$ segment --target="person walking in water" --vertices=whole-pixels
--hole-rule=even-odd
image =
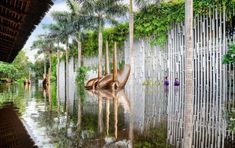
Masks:
[[[175,78],[174,86],[179,86],[180,84],[180,80],[179,82],[178,78]]]
[[[169,81],[167,75],[164,80],[164,93],[166,97],[168,97],[169,87],[168,87],[169,85]]]
[[[169,81],[167,75],[164,80],[164,86],[169,86]]]

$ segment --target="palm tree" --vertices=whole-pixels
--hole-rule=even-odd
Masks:
[[[56,53],[58,51],[63,51],[63,49],[58,47],[55,47],[54,44],[53,44],[56,39],[51,37],[48,35],[39,35],[37,40],[34,41],[32,46],[30,47],[33,49],[39,49],[37,54],[40,55],[40,54],[44,54],[45,58],[48,58],[49,60],[49,66],[48,70],[49,82],[50,84],[51,70],[51,59],[52,53]]]
[[[46,36],[38,36],[38,39],[34,41],[32,47],[31,45],[31,49],[39,49],[37,54],[40,55],[40,54],[44,54],[45,58],[48,58],[49,60],[48,77],[49,75],[49,85],[50,83],[51,66],[51,51],[52,53],[51,48],[51,40],[49,40],[49,38],[44,37]]]
[[[67,0],[66,3],[67,1],[67,6],[69,7],[71,12],[70,13],[71,18],[70,22],[71,28],[73,28],[71,32],[71,36],[72,35],[76,37],[77,46],[78,50],[78,63],[77,67],[78,69],[81,65],[81,53],[82,49],[81,44],[81,40],[82,28],[87,25],[85,25],[86,23],[83,18],[83,16],[80,11],[80,7],[78,3],[76,2],[78,1],[72,0]]]
[[[68,106],[68,102],[66,102],[67,101],[69,101],[69,70],[68,66],[69,56],[68,54],[69,50],[68,46],[69,48],[68,42],[71,30],[71,26],[69,24],[69,19],[62,19],[66,17],[62,17],[60,12],[54,12],[53,11],[52,16],[55,21],[55,23],[54,24],[50,24],[44,27],[48,29],[49,29],[49,33],[51,38],[55,38],[60,41],[60,42],[65,43],[66,47],[65,54],[66,52],[66,73],[65,75],[66,79],[65,83],[66,89],[65,93],[66,95],[66,101],[65,101],[67,104]],[[70,15],[65,14],[68,16]]]
[[[121,0],[78,0],[79,4],[80,3],[82,10],[81,10],[83,14],[86,14],[86,18],[87,22],[90,22],[91,26],[95,27],[93,28],[98,28],[98,48],[99,54],[98,59],[99,57],[98,66],[98,78],[101,78],[102,76],[102,60],[103,38],[103,34],[102,34],[105,23],[114,23],[118,22],[113,18],[117,17],[124,16],[126,12],[127,8],[126,5],[120,3],[124,0]]]
[[[47,78],[46,77],[47,71],[47,57],[48,57],[45,53],[44,55],[44,59],[43,62],[44,60],[43,69],[44,69],[43,72],[44,70],[43,75],[43,79]],[[41,45],[38,44],[41,44],[43,44],[43,42],[40,43],[40,42],[39,40],[35,41],[34,42],[33,44],[35,44],[30,47],[32,49],[36,49],[34,48],[41,50],[42,50],[41,47],[42,49]],[[40,51],[36,53],[35,58],[36,59],[40,58],[38,57],[42,54]],[[35,42],[37,42],[39,43],[35,43]]]
[[[185,89],[185,97],[184,116],[184,124],[185,122],[184,129],[184,148],[188,148],[192,147],[192,125],[193,105],[193,68],[192,70],[193,64],[193,44],[192,40],[193,36],[193,0],[186,0],[185,3],[185,41],[186,57],[185,61],[187,64],[186,63],[185,74],[186,78]]]
[[[110,70],[109,61],[109,44],[107,40],[106,42],[105,45],[106,43],[106,48],[105,53],[106,51],[105,58],[106,56],[105,65],[105,75],[106,75],[110,74]]]
[[[81,12],[81,8],[79,4],[76,0],[68,0],[66,1],[68,8],[69,6],[70,11],[66,11],[62,12],[63,11],[57,11],[53,12],[53,18],[58,22],[66,22],[67,30],[66,29],[66,34],[67,34],[74,38],[77,43],[78,53],[78,63],[77,68],[81,66],[81,59],[82,59],[81,55],[82,51],[81,40],[83,39],[84,35],[84,30],[88,28],[87,16],[85,15]]]

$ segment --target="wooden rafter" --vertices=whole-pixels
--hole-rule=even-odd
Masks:
[[[10,43],[13,44],[11,43],[15,40],[10,38],[5,38],[5,36],[1,34],[0,35],[0,42],[3,41],[9,43]]]
[[[4,9],[13,13],[17,15],[27,15],[22,11],[20,11],[13,8],[11,8],[8,6],[4,6],[1,4],[0,3],[0,8]]]
[[[8,42],[2,42],[0,46],[6,45],[9,46],[13,46],[13,44],[11,44]]]
[[[12,27],[4,26],[0,26],[0,28],[8,30],[13,32],[17,32],[19,31],[11,28]]]
[[[22,24],[23,22],[15,19],[4,17],[6,16],[0,16],[1,19],[8,21],[15,24]]]
[[[0,29],[0,32],[9,34],[9,35],[13,36],[17,35],[17,32],[15,32],[8,30]]]
[[[11,45],[2,45],[1,44],[0,49],[5,49],[3,50],[10,52],[7,50],[12,49],[13,46]]]
[[[4,51],[7,51],[12,48],[13,46],[6,46],[6,45],[2,45],[0,46],[0,50],[1,48],[4,49]],[[2,51],[3,51],[3,50]]]
[[[1,51],[8,51],[9,52],[8,50],[12,48],[12,46],[8,46],[2,45],[0,47]],[[2,50],[3,49],[5,50]],[[5,52],[5,53],[6,53],[7,52]]]
[[[3,45],[13,45],[12,42],[11,42],[4,40],[6,41],[2,42],[0,46]],[[0,42],[1,42],[1,41],[0,40]]]
[[[0,56],[4,56],[7,55],[7,52],[4,50],[5,51],[1,50],[1,46],[0,48]]]
[[[34,30],[36,25],[40,22],[41,18],[42,18],[53,3],[52,0],[42,0],[44,1],[36,0],[0,0],[0,61],[2,60],[6,62],[12,62],[17,54],[22,48],[27,39],[32,31]],[[7,54],[2,54],[4,52]]]
[[[4,35],[5,36],[9,37],[13,39],[16,37],[7,33],[1,32],[0,30],[0,34]]]

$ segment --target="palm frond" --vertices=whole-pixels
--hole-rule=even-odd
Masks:
[[[126,15],[126,13],[128,10],[128,6],[123,4],[118,4],[116,3],[112,5],[107,9],[107,12],[106,10],[107,15],[114,17],[118,17]]]
[[[84,14],[92,14],[96,9],[96,5],[97,7],[96,2],[98,1],[90,0],[77,0],[81,6],[81,12]]]
[[[117,17],[120,17],[126,14],[128,7],[122,3],[120,3],[124,1],[122,0],[94,0],[78,0],[78,1],[81,5],[81,11],[82,13],[87,15],[86,18],[86,22],[90,22],[85,26],[87,26],[93,29],[93,28],[97,28],[100,22],[105,22],[114,24],[118,21],[115,21]]]
[[[80,8],[79,3],[75,0],[67,0],[66,3],[69,8],[71,11],[72,15],[78,15],[80,10]]]
[[[149,5],[153,4],[157,4],[161,2],[163,0],[135,0],[136,3],[138,7],[142,9],[146,9]]]

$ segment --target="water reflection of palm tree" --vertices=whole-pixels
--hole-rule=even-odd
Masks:
[[[24,89],[26,90],[30,89],[31,85],[29,84],[28,83],[28,82],[24,84]]]
[[[47,88],[43,88],[43,96],[45,103],[46,109],[47,107],[47,101],[49,104],[49,109],[51,112],[52,108],[52,102],[51,89],[49,85]]]
[[[103,117],[102,106],[102,101],[103,103],[102,99],[102,95],[101,97],[100,93],[98,93],[98,121],[99,133],[102,133],[103,131]]]
[[[106,135],[109,136],[109,123],[110,117],[109,119],[110,113],[110,101],[111,100],[107,99],[106,104]]]
[[[24,90],[25,88],[24,94],[24,98],[28,100],[30,97],[31,99],[31,86],[29,85],[25,86],[24,84]],[[10,87],[9,88],[10,90]],[[14,98],[13,97],[13,99],[14,99]]]
[[[114,124],[115,134],[115,138],[117,139],[118,134],[117,130],[118,132],[118,126],[117,128],[118,120],[118,99],[116,95],[114,95],[113,100],[114,115]]]

